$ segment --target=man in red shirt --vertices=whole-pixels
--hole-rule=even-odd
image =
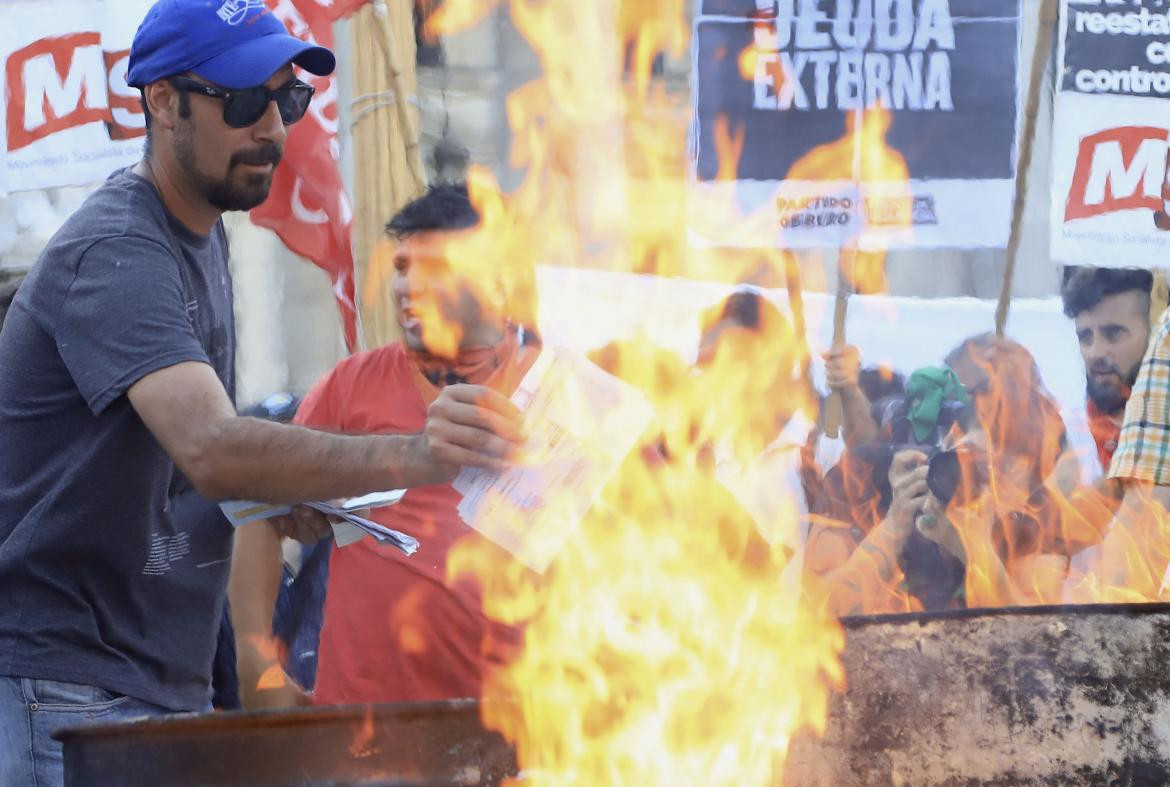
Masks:
[[[333,551],[330,561],[313,703],[330,704],[427,700],[480,696],[484,669],[516,638],[516,632],[493,624],[483,615],[479,589],[472,579],[448,577],[447,555],[457,540],[483,538],[463,523],[456,510],[461,496],[448,484],[412,488],[398,504],[371,512],[373,520],[419,538],[420,549],[410,557],[368,538]],[[465,186],[441,185],[404,208],[386,227],[396,241],[392,296],[403,340],[344,360],[312,389],[297,412],[296,423],[319,429],[347,433],[413,433],[423,429],[428,405],[444,386],[459,383],[484,384],[509,395],[540,352],[536,337],[506,315],[531,313],[509,304],[503,267],[477,257],[478,271],[452,259],[452,244],[466,243],[479,219]],[[280,537],[266,522],[256,522],[237,531],[230,592],[239,652],[241,694],[247,707],[278,707],[306,702],[305,693],[277,669],[271,622],[281,574]],[[479,547],[498,550],[500,561],[512,559],[502,550],[486,542]]]

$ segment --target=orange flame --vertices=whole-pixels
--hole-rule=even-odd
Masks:
[[[892,226],[909,227],[911,223],[912,192],[909,187],[909,169],[902,154],[887,144],[885,140],[892,122],[892,114],[885,107],[878,106],[860,112],[847,114],[845,134],[839,139],[812,149],[793,164],[787,178],[793,181],[827,181],[842,184],[860,184],[867,191],[880,189],[883,205],[902,203],[901,212],[885,223]],[[874,250],[872,242],[855,255],[842,255],[842,272],[857,290],[872,293],[885,291],[885,247],[880,241]]]
[[[366,706],[362,720],[354,732],[354,736],[347,748],[350,755],[357,759],[367,758],[377,753],[378,748],[375,744],[375,733],[374,714],[372,706]]]
[[[772,444],[780,427],[811,406],[809,390],[797,377],[805,352],[800,336],[769,313],[758,329],[745,330],[716,310],[702,326],[713,348],[698,371],[649,346],[644,337],[605,347],[593,360],[641,389],[655,406],[657,420],[548,570],[541,576],[466,543],[450,555],[451,575],[473,574],[484,590],[485,612],[495,620],[525,626],[524,649],[485,681],[485,721],[515,742],[528,780],[556,785],[653,783],[772,784],[795,731],[823,727],[827,693],[839,681],[840,630],[818,615],[921,610],[898,554],[907,535],[855,544],[851,526],[879,534],[884,523],[876,501],[848,488],[866,479],[844,478],[850,511],[817,518],[800,569],[814,606],[783,582],[802,540],[795,510],[763,518],[716,480],[720,465],[745,467]],[[745,227],[776,221],[774,212],[744,216],[733,199],[700,199],[685,193],[686,103],[650,78],[656,55],[686,50],[683,0],[624,1],[511,0],[512,18],[538,52],[544,75],[508,98],[512,165],[527,172],[522,185],[506,195],[486,170],[473,168],[470,187],[483,224],[446,249],[452,267],[470,277],[487,259],[502,271],[494,297],[527,325],[535,322],[534,262],[727,282],[776,278],[790,261],[780,250],[696,250],[687,245],[684,226]],[[1151,601],[1168,597],[1162,570],[1170,561],[1166,511],[1153,499],[1128,512],[1135,526],[1104,532],[1118,505],[1113,495],[1058,484],[1066,458],[1061,420],[1027,352],[1009,342],[988,340],[969,347],[974,415],[947,437],[946,449],[956,449],[959,476],[949,504],[935,496],[910,527],[961,567],[950,605],[993,606],[1059,602],[1067,591],[1070,546],[1103,545],[1104,565],[1071,579],[1083,600]],[[847,116],[843,137],[814,149],[794,164],[787,180],[840,184],[860,199],[881,198],[886,236],[856,229],[857,253],[844,273],[860,291],[884,290],[884,237],[910,227],[912,202],[906,159],[887,143],[892,114],[880,106]],[[744,134],[721,119],[716,128],[720,182],[733,182]],[[430,23],[448,30],[471,22],[493,5],[450,1]],[[611,317],[602,309],[576,319],[600,327]],[[755,68],[751,50],[740,53],[740,69]]]
[[[562,785],[689,783],[736,785],[776,783],[793,733],[824,727],[829,689],[840,682],[841,629],[802,605],[792,547],[800,540],[798,516],[787,506],[756,518],[715,477],[777,437],[784,423],[809,407],[809,388],[796,381],[806,349],[782,315],[769,312],[758,330],[742,330],[714,313],[700,328],[719,335],[701,369],[694,370],[638,339],[609,346],[594,360],[643,391],[656,408],[656,420],[542,576],[470,540],[455,547],[448,559],[449,576],[475,575],[489,618],[524,626],[524,648],[485,678],[485,722],[515,742],[526,782]],[[650,78],[658,54],[680,55],[689,43],[684,0],[603,0],[586,4],[569,0],[512,0],[512,19],[537,50],[544,77],[513,92],[506,107],[513,132],[512,164],[527,171],[517,190],[504,195],[484,170],[473,170],[471,188],[483,225],[446,250],[453,269],[502,268],[509,297],[529,293],[532,262],[673,275],[685,272],[731,283],[751,271],[784,271],[786,260],[778,250],[739,255],[692,250],[687,243],[687,101]],[[736,159],[736,131],[723,127],[724,163]],[[713,205],[708,219],[742,220],[734,205]],[[577,323],[604,328],[608,314],[576,314]],[[515,297],[520,309],[532,299]]]
[[[437,7],[431,8],[433,4],[431,0],[419,0],[420,9],[425,16],[424,31],[428,37],[454,34],[469,29],[489,14],[500,4],[500,0],[441,0]]]
[[[261,691],[282,688],[286,685],[287,681],[283,668],[280,664],[274,664],[266,669],[261,675],[257,683],[257,689]]]
[[[255,635],[249,635],[243,644],[258,653],[262,661],[271,665],[264,669],[257,682],[256,689],[262,691],[282,688],[287,685],[287,680],[283,665],[285,661],[286,649],[285,643],[280,638]]]

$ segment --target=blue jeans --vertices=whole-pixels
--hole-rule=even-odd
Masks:
[[[60,787],[64,780],[62,743],[52,739],[51,734],[61,728],[167,714],[165,708],[91,686],[57,681],[0,676],[0,785],[7,787]]]

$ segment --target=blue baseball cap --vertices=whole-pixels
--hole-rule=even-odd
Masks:
[[[160,0],[151,7],[136,33],[130,50],[127,84],[140,89],[152,82],[189,72],[220,86],[228,88],[247,88],[262,85],[278,70],[291,62],[316,75],[323,76],[332,73],[336,65],[334,54],[326,48],[307,43],[290,34],[283,23],[270,11],[264,0]]]

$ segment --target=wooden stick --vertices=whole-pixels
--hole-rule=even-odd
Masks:
[[[839,254],[837,287],[834,312],[832,349],[839,349],[846,344],[846,324],[848,301],[852,288],[849,276],[853,274],[853,265],[857,252],[857,246],[850,244],[842,247]],[[841,396],[838,392],[830,392],[825,404],[824,425],[825,434],[831,439],[836,439],[840,434],[843,421],[843,404]]]
[[[799,373],[800,378],[808,381],[811,356],[807,335],[807,326],[804,307],[800,269],[793,252],[788,251],[784,253],[785,261],[785,273],[786,289],[795,337],[801,352],[801,362]]]
[[[1040,0],[1037,40],[1032,59],[1019,159],[1017,164],[1016,183],[1012,220],[1002,286],[995,317],[996,336],[1004,337],[1010,303],[1015,270],[1022,236],[1022,222],[1027,189],[1028,172],[1032,160],[1040,98],[1052,44],[1055,24],[1057,20],[1056,0]]]

